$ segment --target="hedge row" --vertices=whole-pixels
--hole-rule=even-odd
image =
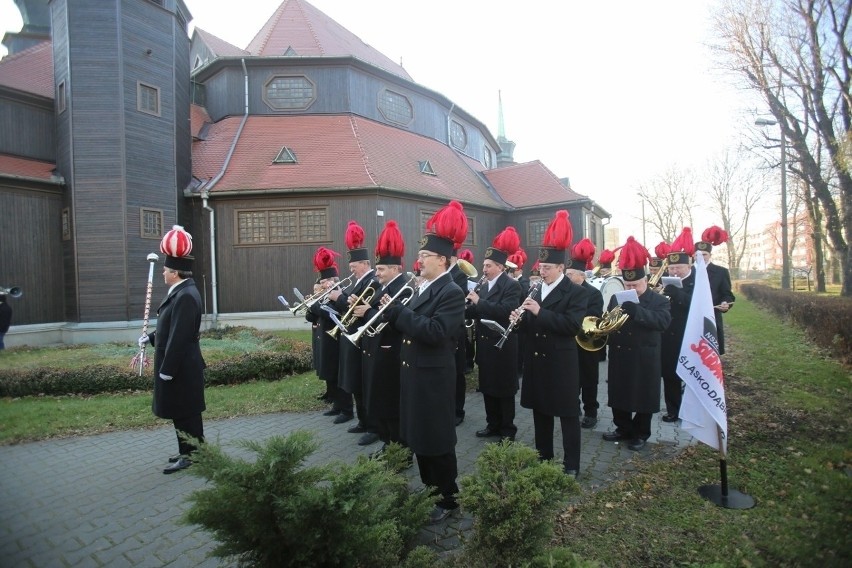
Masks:
[[[93,365],[77,369],[45,368],[0,371],[0,397],[57,396],[72,394],[92,395],[101,393],[151,389],[153,384],[153,371],[149,368],[141,377],[127,366],[105,365]],[[309,371],[312,367],[311,346],[303,342],[278,339],[276,343],[277,351],[259,351],[247,353],[210,364],[205,372],[207,386],[243,383],[252,380],[272,381]],[[260,341],[267,341],[268,337],[259,336]]]
[[[833,357],[847,364],[852,364],[852,302],[849,298],[834,296],[826,296],[782,290],[759,284],[748,283],[739,285],[740,291],[749,299],[771,310],[780,316],[802,327],[806,331],[816,344],[830,351]]]

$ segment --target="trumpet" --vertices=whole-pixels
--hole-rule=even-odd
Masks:
[[[407,290],[411,292],[408,296],[400,300],[400,305],[406,305],[413,297],[415,292],[413,285],[417,277],[413,274],[406,284],[386,303],[380,307],[374,316],[362,325],[354,332],[350,334],[343,334],[347,339],[355,345],[358,346],[361,337],[366,333],[369,337],[373,337],[379,334],[389,322],[382,322],[373,328],[373,326],[386,310],[390,306]]]
[[[501,349],[507,340],[511,332],[515,326],[520,321],[521,317],[518,317],[517,319],[510,321],[503,334],[495,346],[497,349]],[[532,300],[540,285],[540,281],[535,283],[531,283],[528,295],[525,300],[531,298]],[[523,311],[523,303],[518,309],[519,310]]]
[[[346,332],[348,327],[353,324],[356,318],[353,313],[355,308],[360,304],[369,304],[372,300],[377,290],[377,283],[371,282],[357,298],[352,304],[347,312],[340,318],[335,321],[335,327],[325,333],[336,339],[338,334],[341,330]]]
[[[656,288],[667,269],[669,262],[667,256],[661,264],[659,271],[655,274],[650,277],[648,281],[648,286],[653,289]],[[659,293],[663,293],[660,289]]]
[[[9,296],[13,298],[20,298],[22,295],[22,291],[20,287],[13,286],[8,288],[0,287],[0,295],[5,295]]]
[[[582,323],[582,331],[575,338],[579,346],[587,351],[597,351],[603,348],[606,344],[608,340],[609,334],[620,329],[629,318],[629,314],[624,313],[621,305],[617,305],[602,315],[601,318],[590,316],[585,317]]]
[[[331,292],[338,288],[345,288],[352,284],[355,277],[354,272],[344,279],[339,281],[329,288],[312,294],[304,298],[304,299],[294,306],[289,308],[294,315],[299,315],[304,313],[315,303],[319,301],[324,301]]]

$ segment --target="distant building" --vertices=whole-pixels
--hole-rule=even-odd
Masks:
[[[780,220],[765,226],[761,231],[750,234],[748,238],[747,248],[740,267],[741,274],[746,278],[773,273],[780,274],[782,267],[781,224]],[[790,267],[794,272],[798,269],[807,270],[813,267],[815,255],[814,254],[813,241],[810,237],[812,232],[810,222],[806,214],[801,214],[790,220],[788,228],[788,241],[792,248],[790,259]]]
[[[507,225],[515,225],[532,257],[556,209],[569,209],[576,240],[588,236],[602,249],[607,212],[591,198],[577,193],[539,161],[516,163],[500,117],[500,135],[495,139],[482,122],[442,95],[417,82],[403,69],[304,0],[284,0],[244,50],[198,28],[188,38],[189,11],[181,0],[16,0],[24,20],[23,30],[3,37],[10,53],[0,61],[0,210],[0,252],[3,262],[0,285],[22,287],[26,300],[15,306],[15,325],[54,322],[93,324],[128,322],[142,317],[148,266],[146,258],[173,224],[183,224],[194,237],[195,277],[213,320],[220,314],[280,311],[276,296],[296,288],[309,289],[315,278],[311,258],[319,244],[343,253],[340,272],[346,273],[344,230],[350,218],[366,228],[371,249],[386,220],[397,219],[406,236],[406,265],[411,265],[427,218],[452,198],[463,202],[471,225],[467,243],[479,263],[492,238]],[[154,298],[166,293],[157,271]]]

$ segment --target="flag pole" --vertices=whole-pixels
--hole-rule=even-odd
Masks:
[[[731,509],[749,509],[755,506],[754,498],[735,489],[729,491],[728,482],[726,456],[722,448],[724,448],[723,439],[723,433],[717,424],[717,432],[719,439],[720,456],[719,461],[721,485],[704,485],[699,487],[698,491],[701,496],[719,506]]]

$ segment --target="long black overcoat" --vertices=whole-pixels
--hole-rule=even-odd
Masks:
[[[339,343],[339,357],[338,386],[348,393],[361,395],[363,387],[363,381],[361,363],[361,350],[344,338]],[[350,289],[341,294],[333,304],[335,308],[340,314],[341,319],[350,308],[348,300],[350,296],[358,297],[370,286],[377,286],[374,270],[370,270]],[[350,332],[355,330],[363,321],[356,319],[354,324],[349,327]]]
[[[695,272],[693,268],[689,275],[681,281],[684,287],[680,288],[670,285],[665,287],[664,294],[670,298],[671,323],[663,334],[661,354],[662,373],[675,374],[677,366],[677,361],[679,357],[694,288]]]
[[[667,329],[671,321],[669,300],[648,288],[640,297],[636,311],[619,330],[610,334],[608,342],[609,348],[608,379],[608,405],[612,408],[626,411],[652,414],[659,411],[661,384],[661,359],[660,355],[663,331]],[[617,303],[613,295],[607,310],[614,308]]]
[[[587,305],[586,292],[564,276],[562,281],[550,292],[545,300],[539,302],[541,307],[537,317],[526,311],[517,329],[523,335],[524,355],[523,381],[521,388],[521,406],[535,410],[547,415],[564,417],[579,416],[579,380],[576,336],[580,329]],[[534,298],[541,298],[539,289]]]
[[[730,304],[736,300],[732,290],[731,280],[729,270],[710,262],[707,266],[708,279],[714,306],[719,305],[724,301]],[[724,342],[723,312],[714,309],[715,318],[717,329],[717,335],[719,343],[719,351],[720,355],[725,353]]]
[[[372,418],[385,421],[398,421],[400,413],[400,351],[402,335],[393,325],[385,325],[380,333],[372,337],[364,334],[360,340],[363,380],[363,392],[367,413]],[[393,297],[406,285],[406,280],[401,274],[391,282],[384,291],[379,291],[371,304],[373,307],[366,312],[362,322],[368,321],[376,315],[381,298],[384,294]],[[400,299],[410,295],[410,292],[404,292]]]
[[[155,348],[153,413],[160,418],[170,419],[192,417],[206,410],[204,392],[204,369],[206,365],[200,350],[199,335],[202,312],[201,298],[193,279],[189,278],[175,286],[158,308],[156,331],[148,337]],[[166,381],[159,378],[161,373],[174,378]]]
[[[319,358],[316,370],[320,379],[333,385],[337,385],[339,362],[339,342],[337,337],[333,337],[326,332],[336,328],[327,311],[322,310],[322,302],[315,302],[308,310],[305,317],[314,326],[312,331],[318,343]]]
[[[453,452],[456,444],[455,415],[455,345],[464,325],[464,307],[466,294],[451,279],[450,274],[444,274],[431,283],[425,291],[410,301],[407,306],[388,309],[385,316],[402,332],[400,386],[401,393],[400,416],[400,437],[417,455],[438,456]]]
[[[493,330],[477,321],[476,362],[479,367],[479,390],[484,394],[496,397],[507,397],[514,396],[518,389],[517,359],[518,355],[518,337],[512,333],[501,349],[495,347],[501,336],[499,332]],[[490,290],[487,285],[483,285],[478,303],[467,306],[465,315],[467,319],[479,320],[483,319],[494,320],[505,328],[509,323],[509,316],[522,302],[521,287],[516,281],[504,273],[498,276]]]
[[[587,303],[584,317],[590,316],[600,318],[603,312],[603,296],[601,292],[597,287],[593,286],[586,280],[581,286],[587,295]],[[598,376],[597,372],[597,366],[601,360],[601,355],[599,351],[589,351],[581,348],[577,349],[581,375],[585,370],[592,373],[595,380]]]

